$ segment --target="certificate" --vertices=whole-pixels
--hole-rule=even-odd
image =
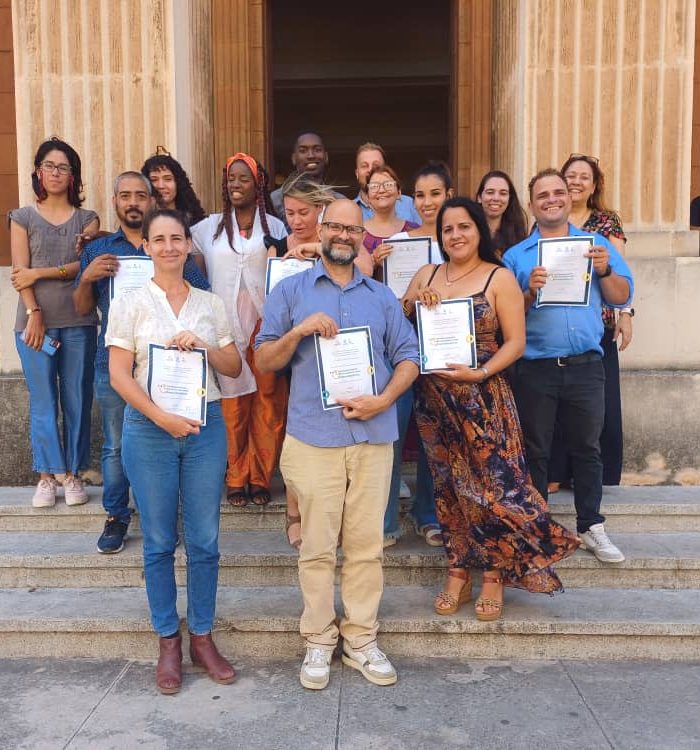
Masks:
[[[463,364],[475,369],[477,362],[473,302],[473,298],[446,299],[435,307],[427,308],[419,302],[416,303],[416,319],[418,332],[420,359],[420,373],[425,374],[439,370],[447,369],[447,363]]]
[[[273,288],[283,279],[314,267],[315,260],[311,259],[302,260],[290,257],[286,259],[278,258],[267,258],[267,265],[265,283],[265,296],[269,295]]]
[[[386,243],[392,245],[393,249],[384,259],[383,270],[384,283],[393,291],[397,298],[401,299],[405,294],[411,281],[419,269],[430,262],[431,237],[418,237],[405,239],[387,240]]]
[[[152,259],[146,256],[125,256],[118,259],[119,267],[114,276],[110,278],[110,300],[116,299],[126,293],[142,288],[154,276],[154,267]]]
[[[538,240],[538,265],[547,268],[547,283],[538,290],[536,307],[552,305],[587,306],[589,302],[592,273],[592,258],[584,256],[593,246],[593,237],[582,237],[572,236],[560,238]]]
[[[201,422],[202,427],[206,425],[207,363],[207,349],[196,348],[191,351],[183,351],[151,343],[149,349],[148,394],[152,401],[164,411]]]
[[[342,408],[338,401],[365,395],[377,395],[377,389],[371,335],[369,326],[340,329],[335,337],[331,339],[321,337],[318,333],[314,334],[322,404],[324,410]]]

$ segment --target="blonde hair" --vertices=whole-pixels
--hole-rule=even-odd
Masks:
[[[336,199],[334,192],[335,186],[320,184],[312,179],[305,173],[290,175],[281,187],[283,200],[286,197],[293,198],[305,203],[318,207],[325,207]]]

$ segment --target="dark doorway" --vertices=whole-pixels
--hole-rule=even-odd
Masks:
[[[330,155],[329,182],[345,186],[347,195],[355,195],[354,160],[356,147],[367,140],[383,145],[391,165],[399,172],[405,190],[411,190],[412,175],[428,159],[450,160],[450,136],[451,4],[449,0],[386,2],[358,0],[351,4],[329,3],[325,0],[271,0],[270,76],[272,85],[272,137],[275,177],[277,182],[291,171],[290,155],[296,135],[308,129],[322,133]]]

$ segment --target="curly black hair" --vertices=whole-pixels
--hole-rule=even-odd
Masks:
[[[206,214],[194,190],[187,174],[179,162],[168,154],[157,154],[148,158],[144,163],[140,171],[149,181],[151,172],[167,169],[172,173],[175,179],[176,187],[175,203],[177,210],[185,214],[189,227],[206,218]],[[154,187],[154,195],[158,195]]]
[[[77,152],[69,144],[55,136],[52,137],[41,143],[36,152],[34,159],[34,170],[31,176],[33,190],[40,203],[47,198],[47,193],[43,185],[40,166],[49,152],[53,150],[61,151],[66,157],[71,168],[71,177],[68,190],[68,202],[77,209],[83,204],[82,190],[81,161]]]

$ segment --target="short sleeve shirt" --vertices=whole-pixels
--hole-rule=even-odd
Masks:
[[[190,286],[188,296],[178,316],[174,314],[162,289],[151,280],[146,286],[116,299],[112,303],[105,341],[107,347],[114,346],[134,353],[134,378],[144,390],[148,393],[148,365],[149,343],[165,345],[178,333],[185,330],[191,331],[210,346],[221,348],[233,342],[223,302],[217,295]],[[207,390],[207,402],[221,399],[213,369],[209,366]]]
[[[29,266],[33,268],[43,268],[56,267],[78,261],[75,249],[76,235],[82,233],[98,216],[94,211],[78,208],[67,221],[59,225],[50,224],[33,206],[25,206],[11,211],[8,218],[27,231],[30,255]],[[38,306],[42,309],[44,323],[47,328],[62,328],[80,326],[97,325],[98,319],[95,311],[85,315],[78,315],[75,310],[72,296],[74,287],[73,279],[41,279],[35,283],[33,288]],[[26,308],[20,296],[17,308],[15,331],[23,331],[27,323]]]

